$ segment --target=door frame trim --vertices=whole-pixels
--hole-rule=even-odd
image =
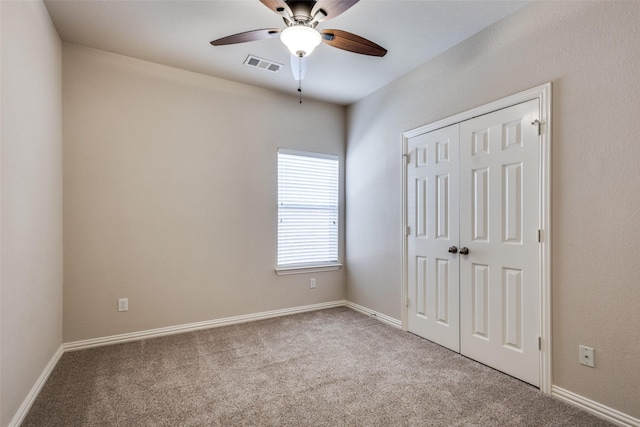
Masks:
[[[402,234],[403,238],[402,269],[402,329],[408,331],[408,310],[407,306],[408,292],[408,237],[406,231],[408,226],[407,219],[407,182],[408,166],[406,160],[408,142],[410,138],[518,104],[535,99],[539,100],[540,110],[541,132],[538,150],[539,164],[539,182],[538,187],[539,209],[539,229],[542,230],[539,248],[540,330],[541,337],[540,364],[540,390],[547,395],[551,395],[552,378],[551,359],[552,350],[551,341],[551,210],[551,83],[544,84],[437,121],[402,133],[403,166],[402,171]]]

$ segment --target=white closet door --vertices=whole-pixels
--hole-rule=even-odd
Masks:
[[[459,170],[458,159],[458,124],[411,138],[408,142],[409,163],[407,175],[407,208],[410,231],[408,238],[408,327],[409,331],[456,351],[459,351],[459,260],[457,254],[448,251],[451,246],[457,246],[459,239],[458,177]]]
[[[537,386],[540,384],[538,338],[540,331],[539,245],[537,232],[539,227],[538,158],[538,129],[530,123],[539,118],[539,100],[533,100],[460,123],[460,247],[468,248],[469,254],[460,256],[460,350],[462,354]]]

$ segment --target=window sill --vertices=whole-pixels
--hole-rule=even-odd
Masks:
[[[275,272],[277,276],[284,275],[301,274],[308,273],[312,273],[330,271],[334,271],[338,270],[342,268],[342,264],[330,264],[326,265],[321,265],[298,267],[292,267],[276,268]]]

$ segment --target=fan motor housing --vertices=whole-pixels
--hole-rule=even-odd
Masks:
[[[311,1],[290,0],[286,2],[291,10],[292,14],[292,19],[297,22],[301,22],[305,23],[312,19],[311,12],[316,2],[315,0]]]

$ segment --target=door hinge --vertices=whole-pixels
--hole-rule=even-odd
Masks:
[[[542,339],[539,335],[538,340],[538,349],[541,350],[542,348]]]
[[[410,300],[408,296],[405,301],[405,306],[408,308],[410,305]]]
[[[406,226],[405,232],[408,237],[411,233],[411,228],[410,226]]]
[[[540,244],[541,240],[541,233],[542,233],[541,229],[538,229],[537,232],[537,240]]]
[[[537,127],[537,135],[540,136],[542,135],[542,129],[541,131],[542,122],[539,122],[541,121],[537,119],[530,123],[532,124],[532,125]]]
[[[402,154],[402,156],[407,165],[410,164],[410,154],[406,153],[407,154]]]

